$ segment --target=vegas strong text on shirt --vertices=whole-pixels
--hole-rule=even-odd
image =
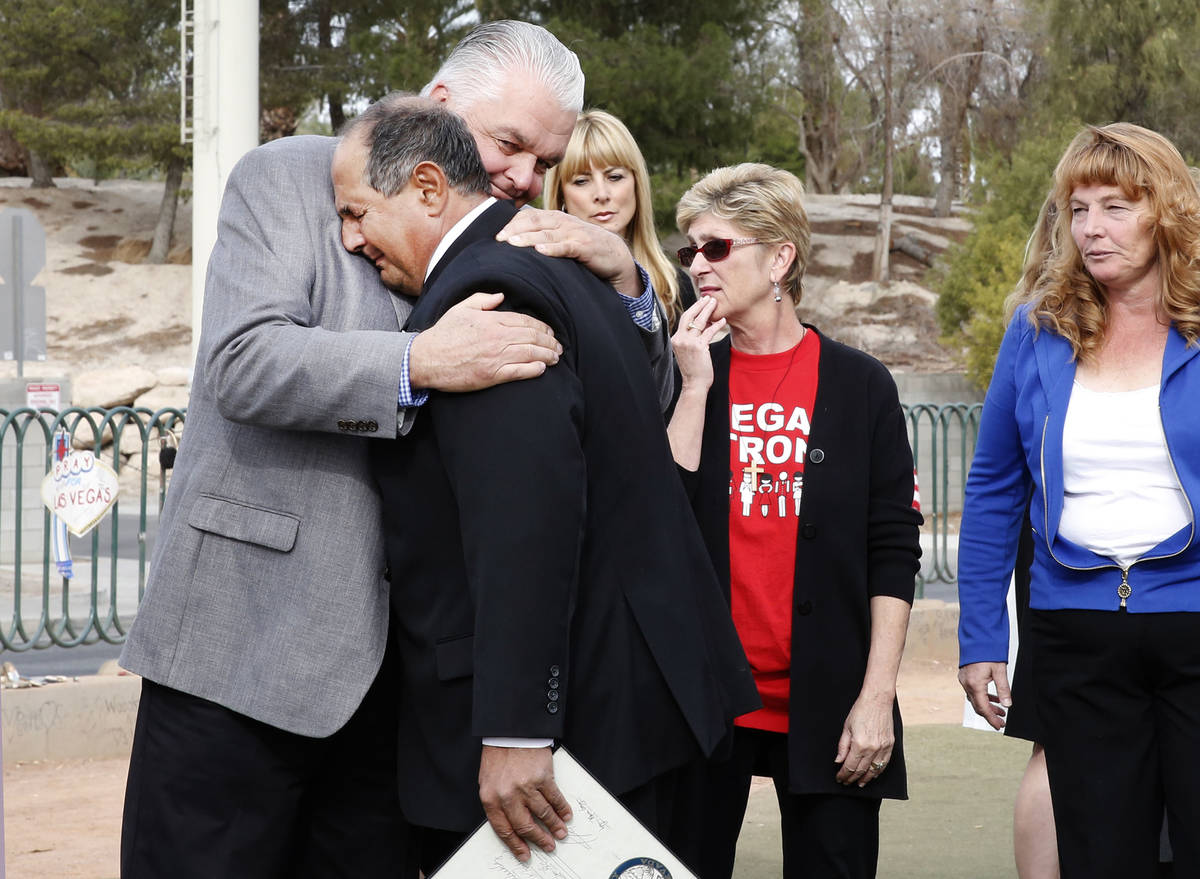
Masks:
[[[778,732],[787,732],[791,650],[792,602],[796,539],[803,488],[804,464],[817,385],[819,335],[808,331],[796,347],[775,354],[751,355],[731,350],[729,393],[730,452],[729,517],[732,616],[753,672],[764,707],[735,721],[738,725]]]

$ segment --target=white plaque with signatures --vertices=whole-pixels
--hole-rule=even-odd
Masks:
[[[485,821],[429,879],[597,879],[697,879],[693,873],[632,815],[562,747],[553,756],[555,781],[570,803],[573,814],[566,839],[556,841],[555,852],[548,854],[531,846],[531,859],[524,863],[517,860],[501,842]]]

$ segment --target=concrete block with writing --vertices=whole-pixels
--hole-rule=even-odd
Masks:
[[[910,618],[904,654],[905,659],[915,659],[936,660],[956,665],[958,655],[957,632],[959,613],[959,604],[933,599],[918,599],[914,604]]]
[[[90,676],[36,688],[5,690],[0,695],[0,711],[2,715],[3,759],[6,764],[43,760],[127,757],[130,751],[142,680],[135,676]]]

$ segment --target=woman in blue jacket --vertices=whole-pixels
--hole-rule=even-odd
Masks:
[[[1030,595],[1034,696],[1043,731],[1064,879],[1155,876],[1163,803],[1167,806],[1178,875],[1200,876],[1200,597],[1200,540],[1196,539],[1195,508],[1200,496],[1200,195],[1179,152],[1164,137],[1137,126],[1121,123],[1083,130],[1071,143],[1055,171],[1053,193],[1057,214],[1046,269],[1008,327],[985,402],[960,533],[960,679],[978,714],[996,723],[1011,702],[1004,664],[1007,653],[1006,593],[1027,502],[1036,541]],[[999,696],[987,696],[992,681]]]

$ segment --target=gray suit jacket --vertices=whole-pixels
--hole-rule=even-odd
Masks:
[[[407,334],[400,332],[412,303],[385,290],[372,263],[343,249],[330,178],[335,138],[293,136],[259,147],[243,157],[230,175],[221,206],[217,242],[209,262],[201,337],[186,425],[152,557],[147,589],[121,658],[123,667],[161,684],[204,698],[279,728],[309,736],[328,736],[350,719],[380,667],[387,640],[388,606],[380,500],[368,467],[366,437],[394,437],[411,427],[411,413],[398,425],[397,396]],[[643,335],[663,394],[670,397],[671,363],[665,332]]]
[[[367,436],[395,437],[401,362],[408,335],[398,332],[412,304],[387,292],[370,262],[343,250],[330,179],[333,138],[299,137],[280,140],[251,151],[234,167],[220,209],[218,239],[209,263],[199,351],[186,425],[153,554],[147,590],[122,655],[123,666],[161,684],[207,699],[274,726],[309,736],[327,736],[347,722],[378,671],[386,642],[388,603],[379,500],[367,467]]]

